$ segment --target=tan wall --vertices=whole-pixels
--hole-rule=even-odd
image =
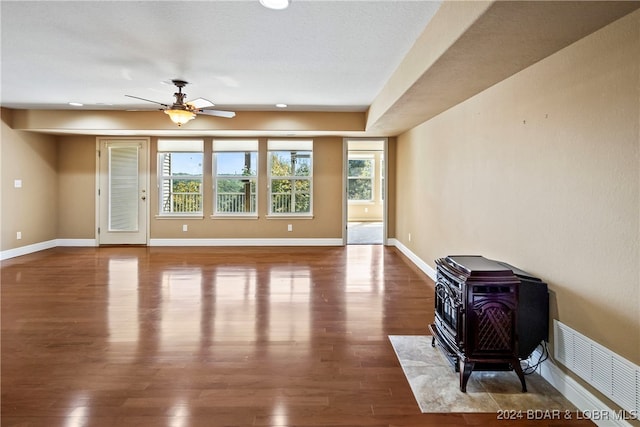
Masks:
[[[397,162],[397,141],[396,137],[388,138],[387,153],[387,168],[388,176],[386,177],[387,181],[387,238],[396,238],[396,189],[397,173],[401,168]]]
[[[3,122],[2,141],[2,251],[54,239],[95,239],[95,142],[96,136],[63,136],[57,137],[28,132],[13,131]],[[210,191],[205,191],[205,219],[157,219],[156,154],[156,138],[152,138],[150,187],[151,193],[150,238],[341,238],[342,138],[337,137],[314,138],[314,219],[267,219],[266,166],[266,138],[260,138],[260,171],[259,220],[211,219],[212,196]],[[212,189],[211,168],[211,138],[206,138],[205,169],[205,189]],[[23,179],[23,193],[13,188],[13,180]],[[23,239],[19,241],[15,239],[16,231],[22,231]],[[182,224],[190,225],[187,233],[182,231]],[[287,224],[293,224],[293,232],[287,232]]]
[[[96,136],[67,136],[59,138],[58,151],[59,220],[58,225],[58,237],[62,239],[94,239],[96,227],[95,223],[96,217],[95,209],[96,145]]]
[[[2,251],[55,239],[95,239],[95,208],[96,136],[54,136],[37,133],[12,130],[4,121],[11,121],[11,110],[3,110],[2,137]],[[340,239],[342,235],[342,137],[314,137],[314,219],[267,219],[266,138],[260,138],[260,166],[259,219],[212,219],[212,191],[205,191],[205,215],[203,219],[157,219],[156,138],[151,139],[150,208],[150,238],[327,238]],[[211,138],[205,138],[204,189],[212,189],[211,166]],[[23,179],[24,191],[13,189],[14,179]],[[16,231],[23,231],[23,240],[16,240]],[[182,231],[182,224],[190,225],[187,233]],[[293,232],[287,232],[287,224],[293,224]]]
[[[0,250],[7,250],[57,239],[58,206],[57,163],[56,138],[53,136],[12,130],[8,124],[12,119],[12,112],[2,108],[1,139],[1,219],[1,237]],[[22,180],[22,188],[14,188],[14,180]],[[19,230],[22,234],[22,239],[17,241],[16,234]]]
[[[479,254],[506,261],[540,277],[549,283],[551,290],[552,316],[635,363],[640,363],[640,119],[640,12],[635,12],[398,137],[396,188],[397,204],[396,237],[413,252],[433,267],[435,258],[453,254]]]
[[[168,131],[175,131],[176,126],[164,115],[154,111],[139,111],[133,112],[106,110],[14,110],[13,128],[26,131],[47,132],[53,129],[59,129],[76,134],[97,134],[100,129],[106,134],[115,131],[119,134],[124,134],[128,131],[137,135],[145,133],[151,135]],[[222,119],[201,115],[187,126],[192,135],[199,131],[210,135],[213,130],[222,133],[237,131],[251,131],[258,135],[262,132],[266,135],[285,130],[289,132],[330,132],[337,134],[363,131],[365,127],[365,112],[307,112],[285,111],[242,111],[232,120]]]

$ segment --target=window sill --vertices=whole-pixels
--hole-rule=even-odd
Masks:
[[[212,215],[208,218],[215,220],[255,220],[259,219],[259,216],[255,215],[223,215],[217,214],[219,215]]]
[[[191,214],[193,215],[185,214],[173,214],[155,215],[155,219],[163,220],[180,219],[204,219],[204,215],[200,213],[201,214]]]
[[[266,216],[267,219],[285,219],[289,220],[294,219],[314,219],[314,216],[305,214],[301,215],[288,214],[276,215],[271,214]]]

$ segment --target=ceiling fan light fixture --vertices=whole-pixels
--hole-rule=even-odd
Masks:
[[[189,83],[182,80],[175,79],[171,82],[178,88],[178,92],[174,93],[175,101],[172,105],[166,104],[152,100],[131,95],[124,95],[128,97],[160,105],[164,107],[161,111],[168,115],[174,123],[180,126],[194,119],[199,114],[227,118],[231,118],[235,117],[235,112],[210,109],[215,105],[212,102],[203,98],[198,98],[192,101],[185,101],[186,94],[182,92],[182,88]]]
[[[259,0],[261,5],[267,8],[277,10],[282,10],[287,8],[290,4],[290,0]]]
[[[164,113],[168,115],[172,121],[179,126],[180,126],[194,119],[196,115],[194,112],[184,109],[170,109],[168,110],[164,110]]]

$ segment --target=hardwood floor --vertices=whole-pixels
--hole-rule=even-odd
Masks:
[[[148,248],[144,247],[56,248],[2,262],[1,426],[175,426],[346,426],[565,425],[565,421],[498,421],[495,414],[421,414],[387,337],[391,335],[427,334],[427,324],[433,317],[433,283],[395,249],[381,246],[349,246],[326,248]],[[574,425],[592,425],[584,420]]]

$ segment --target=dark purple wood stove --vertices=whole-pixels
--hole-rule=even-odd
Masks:
[[[473,370],[514,370],[518,376],[522,385],[522,391],[526,393],[526,385],[523,371],[518,356],[518,339],[517,328],[520,278],[515,275],[513,270],[503,263],[487,259],[481,256],[447,256],[436,261],[437,269],[437,282],[435,288],[435,322],[429,325],[433,338],[432,345],[438,345],[460,375],[460,390],[466,393],[466,385]]]

